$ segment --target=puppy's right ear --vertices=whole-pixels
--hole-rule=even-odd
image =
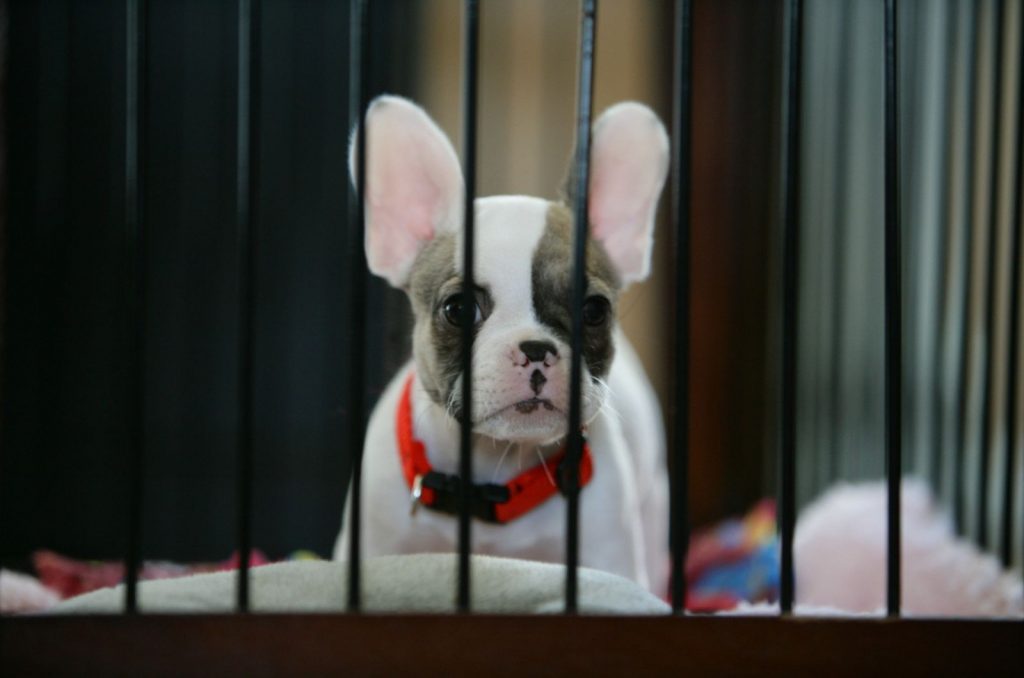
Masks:
[[[400,288],[406,285],[414,259],[427,243],[443,231],[455,232],[462,221],[464,186],[459,161],[452,146],[443,133],[422,109],[406,99],[393,96],[380,96],[372,102],[366,113],[367,150],[365,224],[365,249],[370,270]],[[349,155],[351,176],[355,184],[357,143],[353,132]]]

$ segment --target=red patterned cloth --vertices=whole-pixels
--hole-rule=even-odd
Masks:
[[[43,585],[59,594],[64,599],[121,583],[124,578],[125,569],[123,561],[91,561],[72,559],[51,551],[41,550],[33,553],[33,563],[39,579]],[[235,553],[228,560],[212,563],[181,564],[159,561],[145,561],[140,573],[139,580],[165,579],[197,574],[237,569],[240,561],[239,554]],[[250,567],[256,567],[270,562],[262,552],[253,550],[250,557]]]

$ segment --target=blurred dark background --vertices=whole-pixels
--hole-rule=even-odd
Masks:
[[[126,423],[129,412],[127,372],[129,274],[123,212],[125,27],[124,2],[8,2],[6,107],[7,170],[0,446],[0,555],[10,560],[42,546],[82,558],[117,557],[123,552],[127,505]],[[339,526],[347,479],[345,385],[352,367],[367,368],[370,403],[405,355],[403,298],[373,281],[369,326],[354,329],[344,319],[349,285],[344,254],[349,190],[346,163],[348,127],[348,3],[263,1],[260,166],[256,277],[254,545],[278,557],[301,546],[327,555]],[[234,229],[237,23],[235,2],[171,1],[149,3],[149,114],[145,124],[145,227],[147,240],[145,556],[181,559],[225,558],[233,550],[238,322],[238,255]],[[406,77],[409,18],[398,2],[373,2],[370,35],[373,89],[404,92]],[[365,330],[374,351],[355,360],[348,349],[351,331]]]

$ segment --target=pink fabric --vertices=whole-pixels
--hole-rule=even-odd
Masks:
[[[121,583],[124,577],[125,569],[123,561],[90,561],[73,559],[47,550],[33,552],[33,563],[41,583],[64,599]],[[139,576],[139,580],[166,579],[202,573],[233,570],[238,567],[240,560],[238,553],[234,553],[229,559],[220,562],[184,564],[158,561],[146,561],[143,565]],[[270,562],[262,552],[254,549],[250,558],[250,567],[256,567]]]

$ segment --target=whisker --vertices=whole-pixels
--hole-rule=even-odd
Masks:
[[[535,447],[534,449],[537,455],[541,465],[544,470],[547,477],[552,486],[557,486],[555,480],[552,475],[542,455],[541,455],[539,447]]]
[[[615,409],[616,408],[610,404],[610,399],[605,399],[599,409],[599,412],[606,412],[614,416],[620,423],[624,423],[624,419],[619,411]]]
[[[500,457],[496,468],[492,476],[492,483],[495,482],[504,460],[506,456],[512,447],[514,443],[510,441],[506,447],[504,451]],[[491,440],[494,442],[494,439]]]
[[[450,418],[454,418],[454,411],[456,403],[456,399],[458,394],[458,388],[453,388],[450,392],[446,400],[446,405],[445,409],[446,415]]]
[[[602,415],[606,415],[618,418],[621,422],[621,418],[616,417],[617,413],[611,408],[605,403],[604,402],[598,410],[597,415],[595,415],[595,418]]]
[[[610,387],[605,379],[598,377],[593,377],[593,380],[600,388],[604,392],[598,412],[599,414],[606,411],[615,417],[621,422],[625,421],[622,416],[611,404],[609,396],[610,392]],[[584,394],[584,401],[589,405],[593,399],[589,394]]]

